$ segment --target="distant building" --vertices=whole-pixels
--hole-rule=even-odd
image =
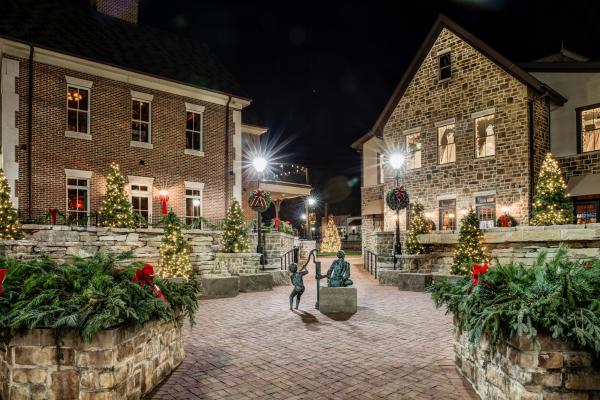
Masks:
[[[596,222],[600,205],[600,72],[600,64],[565,50],[558,55],[518,66],[446,17],[441,15],[435,23],[372,129],[351,145],[362,152],[362,219],[363,247],[369,247],[371,234],[378,230],[393,230],[396,215],[384,205],[383,197],[386,190],[394,186],[394,172],[388,169],[385,162],[385,153],[390,149],[400,149],[406,154],[407,160],[401,174],[401,183],[406,186],[412,200],[422,202],[428,215],[441,230],[456,230],[461,214],[470,206],[475,207],[483,228],[493,226],[502,209],[506,209],[522,224],[527,224],[531,216],[531,204],[537,175],[544,157],[549,150],[557,157],[565,173],[576,212],[574,219],[577,223]],[[401,229],[407,229],[406,210],[400,215]]]

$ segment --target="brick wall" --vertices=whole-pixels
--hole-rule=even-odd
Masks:
[[[523,84],[448,30],[443,29],[384,127],[384,139],[388,147],[405,146],[404,130],[421,127],[422,149],[422,165],[420,169],[406,171],[402,178],[412,199],[418,199],[424,204],[426,212],[432,212],[434,221],[438,225],[438,196],[457,194],[457,210],[474,205],[476,192],[496,191],[497,215],[503,206],[509,206],[511,214],[522,224],[528,223],[529,169],[529,145],[528,88]],[[496,137],[495,156],[475,159],[474,120],[470,114],[492,109],[495,116],[494,129]],[[456,163],[438,165],[437,129],[434,123],[455,118]],[[437,52],[448,48],[452,51],[452,79],[439,83]],[[386,207],[385,220],[385,230],[392,230],[396,214]],[[537,136],[541,138],[548,135],[541,132],[543,125],[537,123]],[[401,212],[401,228],[405,228],[405,213]],[[544,101],[535,107],[541,113]],[[393,181],[387,181],[386,189],[393,185]]]
[[[229,161],[226,175],[225,164],[225,106],[132,85],[100,77],[35,62],[34,71],[32,166],[32,209],[43,211],[52,206],[64,211],[66,207],[66,189],[65,168],[92,171],[90,198],[91,212],[99,210],[105,191],[105,175],[111,162],[118,162],[124,175],[154,177],[153,204],[153,215],[158,216],[160,211],[158,191],[164,188],[169,190],[170,196],[169,206],[180,216],[184,216],[184,181],[204,182],[203,215],[210,219],[219,219],[225,216],[225,199],[232,195],[233,177],[228,174],[232,169],[234,127],[231,110],[229,114]],[[67,86],[65,75],[94,82],[90,94],[90,130],[92,141],[65,137],[66,125],[66,96]],[[154,95],[151,105],[151,139],[154,149],[131,147],[131,90]],[[203,137],[204,157],[184,154],[185,143],[186,102],[204,106]],[[27,143],[28,83],[28,60],[14,58],[20,62],[20,76],[17,83],[20,104],[17,119],[21,145]],[[26,211],[28,206],[27,149],[16,148],[19,170],[17,193],[20,211]],[[224,192],[225,180],[229,180],[229,194]]]

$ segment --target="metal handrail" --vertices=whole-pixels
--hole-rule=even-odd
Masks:
[[[280,270],[287,270],[290,263],[293,262],[297,263],[298,261],[298,254],[299,248],[295,247],[292,249],[280,256]]]
[[[364,269],[368,271],[376,280],[378,277],[378,270],[377,259],[378,255],[375,253],[369,250],[365,250],[364,257]]]

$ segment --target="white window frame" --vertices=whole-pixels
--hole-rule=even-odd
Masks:
[[[129,201],[133,208],[132,197],[148,197],[148,223],[150,224],[152,220],[153,210],[153,184],[154,178],[147,177],[133,176],[128,176],[129,192]],[[140,186],[147,186],[147,191],[137,190],[133,190],[131,187],[135,185]]]
[[[87,125],[85,133],[74,131],[68,130],[68,116],[70,108],[69,109],[68,100],[67,100],[65,105],[66,109],[65,120],[65,125],[67,129],[65,131],[65,137],[87,140],[92,140],[90,129],[91,113],[91,89],[93,85],[92,81],[82,79],[68,76],[65,77],[67,92],[67,95],[70,87],[75,88],[81,90],[86,90],[88,93],[87,116]],[[78,108],[76,111],[77,112],[81,111]]]
[[[405,145],[407,157],[407,167],[409,170],[418,169],[422,168],[422,137],[420,131],[409,134],[405,134]],[[409,146],[409,139],[414,137],[419,137],[418,143],[419,145],[419,149],[414,151],[415,152],[410,151]],[[419,153],[418,166],[416,165],[416,161],[415,156],[417,152]]]
[[[153,149],[152,122],[152,107],[153,95],[131,90],[130,115],[130,147],[137,147],[149,149]],[[135,122],[142,123],[146,123],[146,121],[138,120],[134,120],[133,115],[133,101],[143,102],[148,104],[148,116],[149,118],[147,122],[148,124],[148,142],[136,141],[132,139],[131,132],[131,125]],[[140,119],[141,117],[141,111],[140,113]]]
[[[449,123],[438,125],[436,125],[437,129],[436,135],[437,147],[437,161],[438,165],[452,164],[456,162],[456,126],[455,122],[451,122],[453,123]],[[454,149],[454,157],[452,161],[441,162],[441,154],[442,156],[441,149],[442,145],[440,142],[440,132],[442,129],[450,127],[451,125],[454,130],[453,141],[451,144]],[[450,144],[446,144],[446,146],[450,146]]]
[[[474,155],[475,159],[482,159],[487,158],[494,157],[496,153],[495,152],[497,139],[497,135],[495,130],[495,114],[494,109],[490,109],[482,112],[472,114],[471,116],[474,120]],[[485,118],[489,118],[490,116],[494,121],[492,125],[494,130],[492,135],[486,135],[486,145],[488,139],[493,135],[494,141],[493,154],[478,155],[478,121]]]
[[[86,205],[87,219],[88,223],[91,216],[90,204],[91,202],[91,183],[92,173],[91,171],[87,171],[71,169],[65,169],[65,217],[69,217],[68,193],[69,189],[79,189],[83,187],[78,185],[75,186],[67,184],[69,179],[86,180],[88,185],[84,188],[87,190],[87,198]]]
[[[184,201],[185,217],[186,223],[188,218],[202,218],[203,216],[204,197],[203,195],[204,183],[198,182],[184,181],[185,191],[190,190],[197,190],[200,192],[199,196],[192,195],[188,195],[184,191]],[[200,201],[200,214],[197,216],[187,216],[187,207],[186,202],[188,198],[196,199],[197,197]]]
[[[204,116],[205,106],[185,102],[186,112],[186,120],[188,111],[192,113],[200,114],[200,131],[192,131],[200,133],[200,150],[192,149],[187,149],[187,138],[186,136],[186,146],[183,153],[187,155],[200,156],[200,157],[204,156]],[[187,136],[187,124],[186,123],[185,131]]]

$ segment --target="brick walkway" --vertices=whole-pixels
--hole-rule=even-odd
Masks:
[[[156,399],[441,399],[477,399],[457,372],[453,364],[451,318],[433,307],[429,295],[424,293],[402,292],[393,287],[381,287],[358,265],[360,258],[349,258],[353,264],[352,277],[358,287],[358,313],[346,321],[334,320],[314,310],[316,291],[313,270],[305,279],[306,290],[298,313],[287,310],[290,287],[278,287],[271,292],[241,294],[235,298],[201,301],[196,326],[190,330],[186,324],[186,358],[173,374],[147,398]]]

